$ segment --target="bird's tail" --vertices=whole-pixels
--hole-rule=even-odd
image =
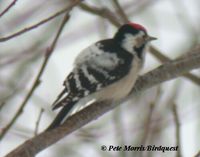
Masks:
[[[54,110],[60,107],[63,107],[59,113],[58,113],[56,117],[53,121],[48,127],[46,130],[47,131],[59,126],[68,115],[71,110],[78,101],[79,100],[72,100],[72,96],[70,95],[67,96],[55,104],[53,106],[53,110]]]

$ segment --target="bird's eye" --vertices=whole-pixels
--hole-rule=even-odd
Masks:
[[[143,35],[142,38],[145,39],[146,39],[146,35]]]

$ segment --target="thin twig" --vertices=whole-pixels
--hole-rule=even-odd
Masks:
[[[64,27],[66,22],[68,21],[69,17],[68,12],[67,12],[57,33],[56,36],[51,45],[50,48],[47,48],[45,57],[40,69],[30,90],[20,106],[16,113],[12,119],[2,131],[0,135],[0,140],[1,140],[10,128],[15,122],[21,114],[22,113],[25,106],[35,90],[39,84],[40,83],[40,79],[44,71],[50,57],[52,53],[53,52],[56,45],[59,37]],[[75,5],[70,5],[70,7],[72,7]]]
[[[177,152],[176,157],[182,157],[181,148],[181,136],[180,123],[180,119],[179,118],[176,104],[174,103],[172,106],[172,111],[173,115],[176,128],[176,144],[178,147],[178,148]]]
[[[11,152],[4,157],[27,157],[27,153],[33,156],[44,149],[53,144],[67,135],[82,127],[92,121],[96,119],[117,106],[116,104],[120,104],[136,94],[161,83],[165,81],[173,79],[179,76],[187,71],[195,69],[200,67],[200,44],[199,47],[191,51],[196,52],[189,56],[176,60],[172,61],[161,66],[155,69],[140,77],[137,81],[132,91],[129,96],[120,101],[116,103],[107,102],[97,102],[92,104],[78,112],[73,115],[66,120],[63,125],[49,131],[44,132],[28,140],[24,143],[19,146]]]
[[[115,139],[118,145],[120,146],[124,146],[126,144],[125,139],[126,132],[125,132],[124,128],[124,124],[122,118],[122,109],[119,105],[119,107],[117,107],[113,113],[113,119],[114,131]],[[120,151],[118,154],[119,157],[127,157],[127,155],[126,151]]]
[[[0,111],[3,107],[4,105],[5,107],[6,102],[4,101],[2,102],[0,102]]]
[[[161,93],[161,89],[162,88],[158,87],[157,93],[155,98],[154,101],[150,103],[150,105],[148,115],[146,119],[146,122],[144,124],[144,132],[141,142],[142,145],[146,145],[148,137],[148,135],[150,131],[150,129],[152,118],[154,111],[155,108],[159,100]]]
[[[120,5],[118,0],[113,0],[113,3],[115,6],[119,15],[120,15],[122,20],[123,20],[123,23],[128,23],[129,21],[127,16],[124,11],[124,9],[122,9],[121,5]]]
[[[11,4],[10,2],[10,6],[9,4],[8,7],[3,10],[0,14],[0,19],[4,14],[5,16],[5,12],[6,13],[14,6],[17,1],[18,0],[13,0]]]
[[[81,1],[82,0],[77,0],[75,1],[68,6],[52,15],[45,19],[44,19],[37,23],[31,26],[28,26],[28,27],[21,30],[17,32],[5,37],[1,37],[0,40],[0,42],[4,42],[16,37],[23,34],[36,28],[46,23],[59,16],[60,15],[61,15],[67,11],[70,11],[74,6],[78,5]]]
[[[97,15],[108,20],[115,26],[120,27],[121,25],[121,24],[111,11],[106,8],[99,8],[92,6],[89,5],[84,3],[82,3],[79,5],[81,9],[85,11],[94,15]]]
[[[43,112],[44,112],[44,111],[43,107],[40,111],[38,118],[36,122],[36,124],[34,134],[36,136],[38,134],[39,126]]]

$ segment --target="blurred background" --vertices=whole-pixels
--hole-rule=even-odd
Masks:
[[[21,114],[19,114],[13,122],[13,118],[22,104],[34,81],[44,59],[44,55],[48,48],[51,44],[63,19],[63,15],[57,17],[47,23],[9,40],[0,43],[0,156],[4,156],[18,145],[45,129],[55,116],[56,112],[51,111],[51,105],[59,93],[62,89],[62,83],[72,67],[74,59],[80,51],[95,42],[101,39],[112,37],[117,30],[116,24],[110,22],[107,15],[111,14],[118,23],[123,23],[125,18],[120,10],[119,4],[130,21],[139,23],[146,27],[150,35],[157,37],[159,39],[152,43],[154,48],[158,51],[157,55],[153,50],[147,54],[145,65],[141,74],[145,73],[157,67],[170,59],[174,59],[183,55],[200,43],[200,1],[196,0],[121,0],[109,0],[105,1],[101,0],[87,0],[80,6],[74,8],[70,13],[70,18],[65,27],[60,37],[56,47],[47,64],[44,72],[41,77],[41,81],[28,101],[24,106]],[[132,99],[84,127],[73,133],[71,135],[38,154],[38,157],[64,157],[68,156],[79,157],[95,156],[116,157],[129,157],[133,156],[144,157],[169,157],[176,156],[191,157],[198,153],[200,149],[200,121],[199,117],[200,113],[200,69],[191,72],[189,76],[175,79],[153,87],[142,93],[140,93]],[[35,24],[59,11],[71,2],[68,0],[38,0],[34,1],[26,0],[18,0],[14,6],[0,18],[0,38],[8,36],[23,29]],[[139,146],[143,145],[170,146],[175,146],[179,145],[180,152],[168,152],[164,153],[156,151],[148,152],[127,152],[101,151],[101,145],[108,145],[122,146],[126,145]],[[14,0],[0,0],[0,13],[11,4]],[[11,127],[5,133],[4,129]],[[164,54],[159,57],[158,53]]]

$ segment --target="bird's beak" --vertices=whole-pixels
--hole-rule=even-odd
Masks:
[[[146,39],[146,41],[158,40],[157,39],[156,37],[148,36]]]

